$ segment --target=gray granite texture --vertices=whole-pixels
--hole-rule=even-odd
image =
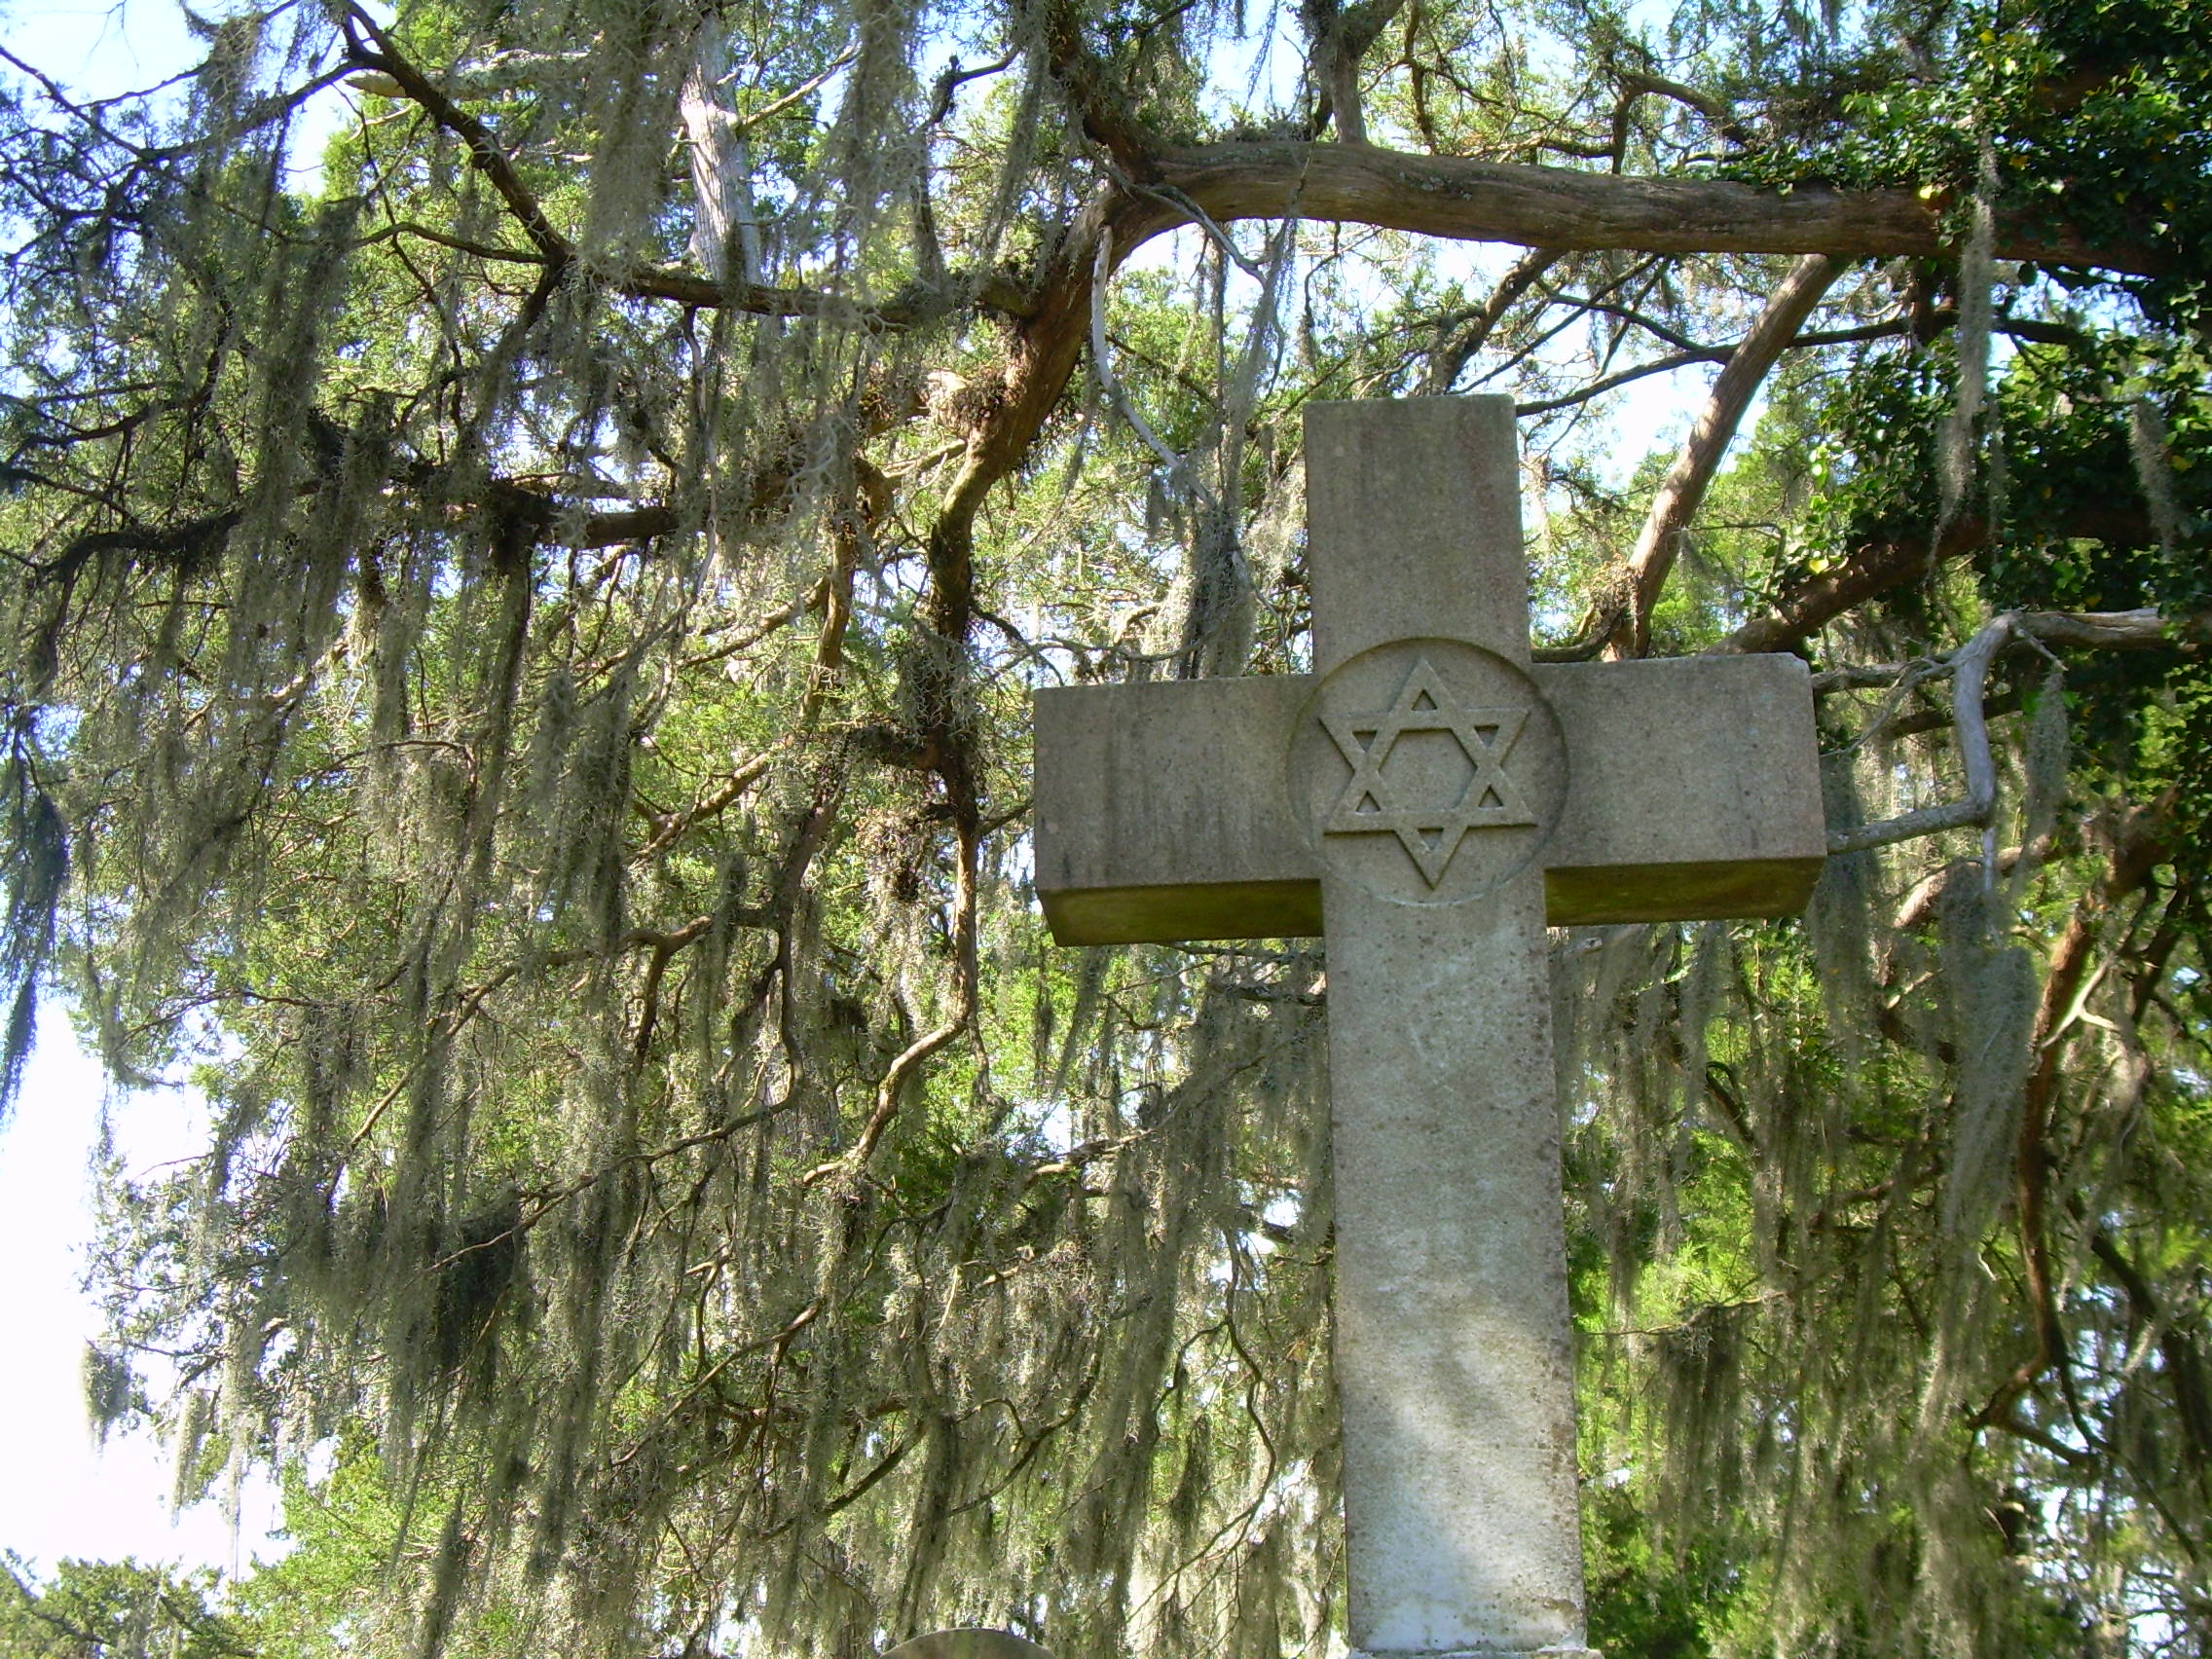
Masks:
[[[1048,921],[1063,944],[1322,934],[1326,938],[1333,1148],[1337,1165],[1337,1361],[1343,1403],[1350,1641],[1369,1656],[1585,1654],[1573,1403],[1545,926],[1792,912],[1803,905],[1825,858],[1810,688],[1803,664],[1785,657],[1531,665],[1511,403],[1480,398],[1313,405],[1307,413],[1312,675],[1049,690],[1037,696],[1036,881]]]

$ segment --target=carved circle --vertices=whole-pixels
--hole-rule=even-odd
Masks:
[[[1529,867],[1556,827],[1567,791],[1566,748],[1557,718],[1529,673],[1499,655],[1456,640],[1415,638],[1377,646],[1346,660],[1320,682],[1296,721],[1287,770],[1293,810],[1324,866],[1379,898],[1418,905],[1459,904],[1493,892]]]
[[[979,1628],[959,1628],[931,1632],[908,1640],[886,1652],[881,1659],[1055,1659],[1050,1649],[1005,1631]]]

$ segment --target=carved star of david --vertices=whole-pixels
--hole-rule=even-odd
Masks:
[[[1431,890],[1442,880],[1463,837],[1473,830],[1535,825],[1537,820],[1503,765],[1527,720],[1528,709],[1461,706],[1424,656],[1418,658],[1389,710],[1368,714],[1322,714],[1321,722],[1354,770],[1322,828],[1323,834],[1394,833]],[[1404,785],[1389,778],[1385,767],[1399,736],[1435,730],[1453,734],[1473,771],[1455,798],[1444,802],[1410,799]]]

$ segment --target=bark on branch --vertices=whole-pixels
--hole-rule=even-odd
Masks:
[[[1823,253],[1840,258],[1937,257],[1956,246],[1941,202],[1901,190],[1843,190],[1808,185],[1782,191],[1723,180],[1641,177],[1416,154],[1370,147],[1270,140],[1242,140],[1164,151],[1157,159],[1158,180],[1186,195],[1217,221],[1298,213],[1309,220],[1336,219],[1425,235],[1568,250],[1631,250],[1654,253]],[[2163,275],[2173,263],[2164,250],[2134,243],[2093,243],[2070,227],[2051,228],[2014,215],[1998,219],[1995,257],[2096,268],[2136,275]]]
[[[1996,803],[1996,774],[1988,739],[1983,695],[1989,669],[2000,649],[2014,637],[2018,616],[2010,612],[1996,618],[1951,657],[1957,740],[1968,789],[1963,798],[1880,821],[1831,831],[1826,840],[1830,857],[1955,829],[1989,825]]]
[[[1649,648],[1651,615],[1676,560],[1680,538],[1689,527],[1757,388],[1842,270],[1841,261],[1818,252],[1800,258],[1771,297],[1753,327],[1730,355],[1671,471],[1654,498],[1627,570],[1628,608],[1607,645],[1608,657],[1643,656]]]
[[[1140,178],[1151,176],[1151,159],[1160,146],[1159,136],[1132,111],[1109,66],[1089,50],[1084,39],[1081,13],[1067,0],[1045,0],[1037,7],[1048,59],[1053,78],[1069,100],[1087,135],[1106,149],[1122,166]]]
[[[1402,11],[1404,0],[1365,0],[1346,9],[1336,0],[1308,0],[1302,9],[1323,93],[1323,103],[1316,111],[1315,127],[1332,117],[1341,141],[1349,145],[1366,145],[1367,139],[1359,82],[1360,62],[1385,26]]]
[[[1950,522],[1933,547],[1925,533],[1862,545],[1836,565],[1789,584],[1763,612],[1751,618],[1712,649],[1715,653],[1794,651],[1829,622],[1868,599],[1925,575],[1940,564],[1971,554],[1987,544],[1993,530],[1987,519],[1968,513]],[[2156,543],[2156,533],[2140,507],[2120,505],[2078,512],[2056,529],[2066,536],[2137,546]]]

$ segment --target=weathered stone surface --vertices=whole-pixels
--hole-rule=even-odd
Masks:
[[[1305,934],[1326,927],[1335,1188],[1337,1370],[1343,1391],[1350,1640],[1364,1655],[1571,1655],[1585,1652],[1568,1310],[1544,924],[1786,912],[1802,904],[1824,857],[1809,685],[1803,664],[1778,657],[1530,668],[1511,407],[1501,398],[1312,406],[1307,427],[1314,676],[1049,691],[1038,696],[1037,885],[1056,938],[1067,943]]]
[[[1542,940],[1539,878],[1528,872],[1469,906],[1413,906],[1374,899],[1331,875],[1326,888],[1333,917],[1350,909],[1354,922],[1329,933],[1329,1042],[1337,1207],[1337,1368],[1343,1402],[1351,1641],[1367,1653],[1439,1653],[1485,1647],[1523,1651],[1581,1638],[1582,1575],[1575,1474],[1572,1362],[1551,1066],[1548,974],[1528,939]]]
[[[1293,727],[1314,692],[1314,676],[1269,676],[1235,680],[1044,689],[1037,694],[1036,880],[1047,920],[1063,945],[1321,934],[1318,858],[1289,807],[1286,770]],[[1552,926],[1798,913],[1825,858],[1807,668],[1792,655],[1533,666],[1530,674],[1560,720],[1568,753],[1567,807],[1546,852],[1546,921]]]
[[[882,1659],[1055,1659],[1050,1649],[1007,1632],[978,1628],[957,1628],[925,1633],[887,1650]]]
[[[1050,926],[1063,945],[1309,935],[1321,932],[1318,872],[1300,828],[1290,817],[1284,770],[1293,719],[1312,687],[1310,676],[1271,677],[1041,689],[1035,699],[1035,879]]]
[[[1328,949],[1332,1135],[1337,1177],[1336,1357],[1343,1404],[1349,1641],[1364,1653],[1430,1654],[1580,1644],[1584,1629],[1569,1324],[1551,1047],[1542,865],[1566,812],[1570,759],[1556,713],[1528,672],[1528,615],[1510,404],[1494,399],[1324,406],[1308,410],[1309,550],[1317,684],[1290,737],[1289,798],[1319,863]]]
[[[1773,655],[1536,666],[1534,676],[1568,735],[1568,802],[1556,841],[1545,851],[1547,921],[1556,926],[1800,913],[1825,861],[1825,842],[1809,671],[1794,655]]]

